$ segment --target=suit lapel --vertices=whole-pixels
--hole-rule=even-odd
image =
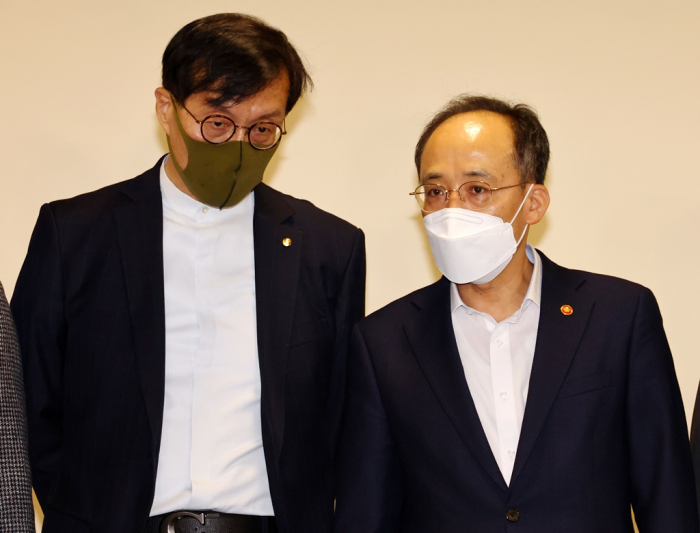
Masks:
[[[295,302],[298,286],[303,234],[284,223],[295,213],[282,195],[264,184],[260,184],[255,189],[254,240],[257,330],[259,360],[261,375],[261,407],[263,422],[272,436],[272,442],[275,458],[279,460],[284,432],[285,414],[284,404],[287,363],[294,313]]]
[[[154,168],[135,179],[125,183],[121,191],[133,200],[116,208],[114,214],[122,260],[137,367],[151,431],[153,457],[158,457],[162,427],[165,373],[165,311],[164,304],[162,200],[159,183],[160,160]],[[154,475],[157,461],[153,461]]]
[[[512,486],[523,467],[535,443],[573,359],[589,319],[594,303],[582,289],[585,283],[585,275],[559,267],[539,252],[542,262],[543,272],[540,316],[534,358],[528,391],[528,395],[513,473],[511,481]],[[574,312],[569,315],[563,313],[561,308],[565,305],[570,305]]]
[[[468,448],[489,475],[502,490],[506,491],[507,487],[491,450],[484,432],[464,375],[464,370],[457,347],[450,313],[449,281],[444,278],[421,293],[414,301],[417,311],[415,316],[404,324],[404,329],[415,356],[426,378],[430,384],[442,407]]]

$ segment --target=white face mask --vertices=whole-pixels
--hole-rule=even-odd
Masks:
[[[483,284],[491,281],[503,271],[511,260],[527,229],[527,224],[517,242],[514,237],[512,223],[518,215],[534,185],[532,183],[511,222],[505,223],[501,218],[478,212],[460,208],[446,208],[425,216],[423,220],[428,236],[431,249],[437,266],[447,279],[458,284],[468,283]]]

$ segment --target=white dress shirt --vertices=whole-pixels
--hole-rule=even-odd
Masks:
[[[261,415],[260,411],[261,385],[257,346],[253,226],[254,194],[249,195],[234,207],[222,210],[208,207],[177,189],[165,174],[164,161],[160,174],[163,208],[163,246],[166,336],[165,391],[162,435],[152,516],[176,510],[203,510],[256,515],[274,515],[262,445]]]
[[[498,323],[489,315],[470,308],[461,301],[456,284],[451,284],[451,303],[453,328],[467,383],[481,423],[493,454],[506,483],[510,484],[526,404],[539,322],[542,275],[541,260],[534,248],[527,244],[526,255],[534,267],[529,286],[521,307],[513,315]]]

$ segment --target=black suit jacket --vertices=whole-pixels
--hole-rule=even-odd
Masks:
[[[165,340],[161,194],[159,184],[160,163],[137,178],[84,195],[43,205],[12,300],[23,353],[33,484],[45,514],[44,532],[139,532],[144,528],[153,499],[160,444],[164,402]],[[326,532],[332,528],[333,498],[333,456],[342,402],[347,347],[352,325],[363,315],[365,267],[363,232],[309,203],[282,194],[261,183],[255,190],[254,244],[263,444],[273,505],[280,530],[285,533]],[[291,239],[291,246],[282,246],[285,238]]]
[[[656,301],[649,290],[624,280],[561,268],[542,256],[543,276],[539,328],[524,418],[510,487],[506,485],[485,436],[465,378],[452,327],[448,280],[443,280],[396,301],[362,321],[354,330],[348,367],[347,403],[340,455],[341,468],[336,513],[336,533],[444,532],[487,533],[632,533],[630,503],[634,509],[641,533],[698,533],[692,468],[684,411],[671,356]],[[518,510],[517,523],[506,519],[510,509]],[[568,303],[575,311],[567,317],[559,309]]]

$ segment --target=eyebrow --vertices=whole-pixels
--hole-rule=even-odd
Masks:
[[[280,110],[265,113],[265,114],[255,118],[249,125],[249,126],[258,122],[264,122],[266,121],[273,122],[279,126],[281,126],[285,118],[284,111]],[[231,108],[230,106],[220,105],[217,106],[209,105],[209,109],[205,114],[205,116],[217,115],[221,115],[230,119],[233,120],[230,112]],[[242,124],[235,123],[241,126]]]
[[[461,175],[465,177],[493,178],[495,176],[493,174],[484,169],[471,169],[462,172]],[[434,180],[442,178],[444,174],[437,172],[432,172],[425,175],[423,179],[426,180]]]
[[[267,121],[271,119],[280,118],[280,120],[284,120],[285,115],[283,110],[277,110],[272,112],[266,113],[254,119],[253,123],[264,121]],[[229,117],[233,120],[230,113],[230,107],[225,106],[221,105],[222,106],[210,106],[213,112],[207,114],[218,114]]]
[[[493,174],[484,169],[470,169],[462,172],[462,176],[469,177],[474,176],[484,178],[494,178]]]
[[[442,174],[433,172],[434,173],[429,173],[424,176],[423,179],[427,180],[440,179],[442,176]]]
[[[261,121],[271,119],[271,118],[284,117],[284,112],[282,111],[276,111],[268,113],[267,113],[258,117],[256,121]]]

